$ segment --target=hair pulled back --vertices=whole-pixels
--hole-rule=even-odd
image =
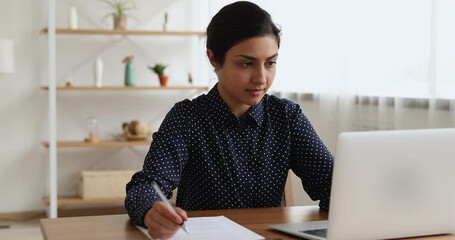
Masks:
[[[275,36],[279,48],[280,45],[280,35],[281,31],[273,22],[269,13],[255,4],[247,1],[240,1],[224,6],[212,19],[207,28],[207,33],[206,48],[212,50],[216,60],[219,64],[223,65],[224,63],[226,53],[230,48],[244,40],[254,37],[264,36],[270,34]]]

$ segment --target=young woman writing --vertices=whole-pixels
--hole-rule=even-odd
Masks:
[[[333,157],[316,133],[298,104],[266,94],[274,80],[280,44],[280,29],[273,23],[270,14],[253,3],[240,1],[223,7],[212,19],[207,28],[207,56],[217,75],[219,81],[206,95],[202,95],[192,100],[185,100],[176,104],[166,116],[158,131],[153,136],[153,142],[145,159],[143,169],[135,174],[127,187],[127,197],[125,203],[129,216],[135,224],[147,227],[151,236],[155,238],[168,238],[174,235],[181,225],[187,218],[186,211],[196,210],[242,208],[277,207],[281,205],[287,176],[290,169],[301,179],[305,190],[313,200],[320,200],[320,208],[328,209],[332,173]],[[169,199],[172,195],[172,191],[178,187],[176,212],[163,203],[151,185],[154,180]]]

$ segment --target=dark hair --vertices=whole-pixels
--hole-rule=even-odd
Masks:
[[[242,41],[253,37],[264,36],[270,34],[274,35],[277,41],[278,47],[280,46],[280,34],[281,30],[274,24],[269,13],[255,4],[247,1],[239,1],[234,3],[224,6],[212,19],[207,28],[207,33],[206,48],[212,50],[217,62],[222,65],[224,64],[225,56],[226,52],[232,47]]]

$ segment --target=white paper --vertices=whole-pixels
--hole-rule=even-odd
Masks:
[[[170,239],[175,240],[205,240],[203,239],[212,240],[214,239],[219,240],[230,240],[234,239],[251,240],[256,240],[265,239],[265,238],[238,224],[223,216],[217,216],[215,217],[199,217],[189,218],[184,224],[188,227],[189,234],[184,231],[183,229],[179,229],[175,236]],[[141,227],[137,227],[151,239],[147,229]]]

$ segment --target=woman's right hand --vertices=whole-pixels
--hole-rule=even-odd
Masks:
[[[174,209],[178,212],[176,213],[167,205],[162,201],[156,201],[146,214],[144,218],[144,225],[148,228],[148,232],[151,237],[155,239],[168,239],[175,235],[179,229],[181,224],[188,219],[186,211],[177,207]]]

